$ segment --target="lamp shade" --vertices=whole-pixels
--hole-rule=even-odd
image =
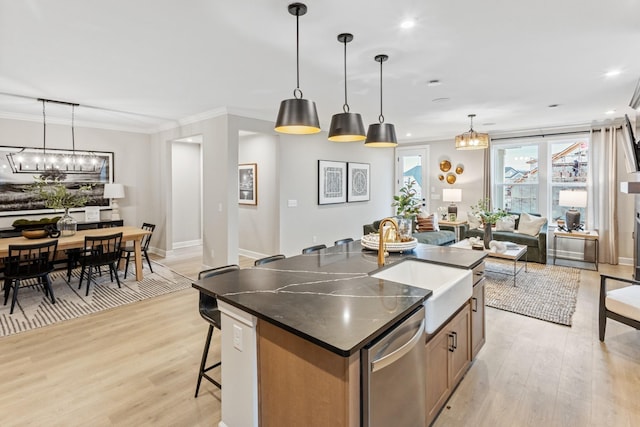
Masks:
[[[299,98],[282,100],[276,122],[275,129],[277,132],[289,134],[313,134],[321,131],[315,102],[307,99]]]
[[[483,149],[488,148],[489,144],[489,135],[485,133],[481,133],[471,130],[455,137],[455,141],[456,149],[461,150],[468,150]]]
[[[117,199],[125,197],[124,187],[122,184],[113,183],[109,184],[104,184],[104,192],[103,197],[109,199]]]
[[[398,145],[394,125],[387,123],[377,123],[369,125],[369,126],[365,142],[365,146],[370,147],[394,147]]]
[[[587,205],[587,191],[581,191],[561,190],[559,193],[559,206],[576,207],[581,208],[585,208]]]
[[[335,142],[350,142],[361,141],[366,138],[363,122],[360,113],[355,113],[346,112],[333,115],[331,121],[328,139]]]
[[[461,189],[443,189],[443,201],[448,202],[461,202],[462,200],[462,193]]]

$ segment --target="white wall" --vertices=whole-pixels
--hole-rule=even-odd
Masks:
[[[83,150],[105,151],[114,153],[114,181],[125,185],[125,198],[119,200],[120,214],[126,225],[139,225],[144,221],[148,221],[150,211],[149,207],[152,196],[151,191],[151,179],[149,175],[149,168],[150,136],[145,134],[100,129],[86,128],[75,126],[75,137],[76,149]],[[7,146],[20,146],[41,148],[43,140],[43,127],[41,122],[5,119],[0,119],[0,145]],[[71,131],[70,126],[47,123],[47,147],[61,149],[71,149]],[[0,227],[9,227],[14,220],[24,216],[1,216],[0,221]],[[102,218],[110,218],[111,210],[105,210],[100,213]],[[84,221],[84,212],[72,213],[80,221]],[[32,217],[37,218],[52,215],[44,214]]]
[[[330,247],[335,240],[348,237],[359,239],[362,235],[362,225],[392,214],[393,179],[394,173],[394,150],[389,148],[367,148],[361,143],[337,143],[328,141],[325,131],[318,134],[301,136],[284,135],[280,136],[280,162],[283,166],[280,171],[280,206],[281,252],[289,256],[299,254],[304,247],[323,243]],[[371,178],[370,200],[365,202],[334,204],[336,205],[318,205],[318,160],[324,160],[369,163]],[[288,207],[288,200],[297,200],[297,207]]]
[[[174,141],[172,145],[172,212],[173,248],[192,246],[201,244],[201,158],[200,154],[201,148],[200,144]]]
[[[279,200],[277,144],[278,140],[275,135],[253,134],[240,135],[238,163],[257,163],[257,205],[239,205],[238,226],[238,240],[240,253],[246,256],[260,257],[275,254],[279,251]]]

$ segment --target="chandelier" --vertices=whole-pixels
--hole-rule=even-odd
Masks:
[[[473,126],[473,118],[477,115],[473,114],[469,114],[468,116],[471,122],[470,130],[462,134],[455,137],[455,141],[456,149],[461,150],[467,150],[484,149],[488,148],[489,144],[489,135],[485,133],[481,133],[474,131]]]

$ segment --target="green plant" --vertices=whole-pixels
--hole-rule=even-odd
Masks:
[[[484,223],[494,224],[501,218],[509,215],[505,210],[501,208],[495,209],[495,210],[491,208],[490,199],[486,198],[484,199],[480,199],[477,204],[471,206],[472,213],[479,217]]]
[[[79,207],[83,207],[91,200],[91,196],[90,192],[93,186],[89,184],[80,186],[76,191],[70,191],[65,184],[58,179],[52,180],[42,176],[34,178],[35,182],[30,187],[27,191],[31,193],[36,199],[44,201],[45,207],[53,209],[65,209]]]
[[[416,216],[421,212],[421,204],[417,197],[417,191],[414,187],[415,181],[410,179],[399,191],[399,194],[393,197],[394,201],[391,206],[396,208],[396,215],[402,217],[408,218]]]

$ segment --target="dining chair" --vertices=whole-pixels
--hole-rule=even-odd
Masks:
[[[88,296],[94,268],[99,268],[103,266],[109,267],[110,278],[113,283],[114,275],[119,288],[121,287],[120,281],[117,272],[117,264],[121,255],[121,245],[123,233],[119,232],[114,234],[101,236],[85,236],[83,252],[80,255],[79,259],[81,267],[80,279],[78,289],[81,289],[83,278],[87,277],[87,284],[86,295]]]
[[[148,250],[151,238],[156,226],[156,225],[148,223],[143,223],[141,228],[151,233],[146,235],[141,239],[141,255],[146,259],[151,272],[153,273],[153,271],[149,256],[148,255]],[[126,279],[128,271],[129,264],[132,253],[135,261],[135,252],[134,245],[126,245],[122,250],[122,256],[125,260],[125,267],[124,278]]]
[[[325,244],[321,244],[317,245],[305,248],[302,250],[302,254],[308,254],[322,249],[326,249],[327,248]]]
[[[601,275],[599,306],[599,337],[600,341],[604,341],[607,318],[615,320],[640,330],[640,281],[629,279],[616,277],[605,275]],[[626,284],[628,286],[619,287],[615,289],[607,290],[607,280]]]
[[[19,289],[23,280],[33,279],[37,279],[37,283],[41,283],[44,287],[45,295],[50,297],[52,304],[55,304],[55,298],[48,274],[53,270],[53,263],[57,248],[58,240],[52,240],[47,242],[32,244],[8,245],[8,255],[4,260],[4,305],[7,304],[11,289],[13,289],[13,294],[10,312],[12,315],[16,302]]]
[[[336,246],[346,244],[354,241],[354,239],[352,238],[345,238],[335,241],[334,244]]]
[[[197,398],[202,379],[205,378],[216,386],[221,389],[221,384],[209,376],[207,372],[221,365],[221,360],[207,367],[206,365],[212,336],[215,327],[221,331],[220,311],[219,311],[216,298],[200,291],[199,300],[199,311],[202,318],[209,323],[209,327],[201,361],[195,394],[196,399]],[[234,264],[221,267],[204,270],[199,272],[198,276],[198,280],[239,270],[239,266]]]
[[[279,255],[274,255],[255,260],[254,262],[254,266],[257,266],[272,262],[286,258],[286,256],[282,254],[277,254]]]

